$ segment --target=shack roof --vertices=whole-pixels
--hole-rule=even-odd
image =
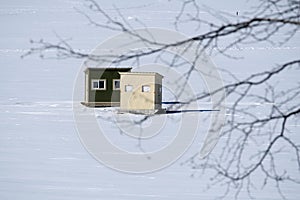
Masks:
[[[156,72],[119,72],[120,75],[139,75],[148,76],[146,75],[151,76],[159,76],[163,78],[164,77],[160,74]]]
[[[96,68],[92,67],[94,68],[87,68],[83,71],[86,73],[88,71],[125,71],[123,72],[129,71],[133,68],[129,67],[102,67]]]

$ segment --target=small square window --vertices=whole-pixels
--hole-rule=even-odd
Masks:
[[[95,81],[91,84],[93,84],[93,89],[98,89],[98,85],[100,85],[98,83],[100,82],[96,81]]]
[[[131,85],[125,85],[125,92],[131,92],[133,90],[133,86]]]
[[[99,80],[99,89],[104,89],[105,87],[105,82],[101,80]]]
[[[104,79],[98,79],[100,80],[93,79],[92,82],[92,89],[95,90],[106,90],[106,80]]]
[[[143,85],[142,88],[142,92],[150,92],[150,86],[148,85]]]
[[[113,82],[113,90],[120,90],[120,80],[118,79],[114,79]]]

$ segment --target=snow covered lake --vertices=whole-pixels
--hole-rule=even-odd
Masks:
[[[74,81],[82,64],[82,60],[70,59],[63,60],[49,59],[40,59],[37,54],[21,59],[22,55],[31,47],[30,39],[38,40],[42,38],[53,43],[57,42],[56,33],[64,38],[72,38],[71,44],[88,52],[101,42],[116,33],[102,31],[88,24],[87,20],[74,9],[83,7],[82,2],[74,0],[34,1],[23,1],[14,0],[1,2],[0,9],[0,64],[1,68],[0,79],[0,200],[18,199],[22,200],[55,199],[90,200],[94,199],[113,200],[138,200],[142,199],[173,200],[215,199],[223,192],[224,188],[212,188],[208,190],[206,180],[196,177],[191,177],[194,171],[188,166],[182,164],[199,149],[207,127],[200,127],[194,142],[184,155],[170,166],[152,173],[140,174],[132,174],[124,173],[110,169],[93,158],[82,145],[78,136],[73,116],[72,99]],[[279,62],[284,58],[294,57],[300,53],[300,37],[298,32],[295,40],[288,43],[283,47],[275,48],[268,46],[252,46],[240,51],[232,50],[233,54],[246,54],[247,58],[239,60],[229,60],[222,57],[212,58],[217,66],[221,65],[240,77],[245,77],[262,69],[250,62],[254,60],[265,66]],[[168,2],[160,1],[149,1],[110,2],[102,1],[101,5],[106,8],[110,8],[113,3],[122,8],[123,15],[129,20],[137,17],[149,26],[168,28],[173,28],[172,19],[179,6],[169,7]],[[110,135],[113,142],[130,151],[139,151],[138,141],[119,134],[117,130],[108,123],[103,127]],[[255,198],[260,199],[280,199],[275,186],[271,185],[263,190],[258,189]],[[167,144],[173,136],[171,130],[152,143],[144,145],[150,152]],[[299,184],[288,184],[284,186],[284,194],[290,199],[296,200],[300,199]],[[244,4],[235,2],[230,5],[223,5],[219,3],[210,3],[220,9],[229,10],[238,7],[244,9]],[[287,86],[299,78],[299,74],[290,74],[282,80]],[[113,110],[96,109],[96,115],[100,116]],[[246,191],[242,191],[239,199],[249,199]],[[209,117],[209,113],[201,113],[200,120]],[[176,115],[170,119],[174,124],[180,115]],[[299,128],[299,124],[292,124],[294,130]],[[98,123],[107,123],[98,117]],[[136,9],[136,4],[145,6]],[[241,67],[252,70],[245,72]],[[224,199],[233,199],[232,195]],[[298,143],[300,139],[299,133],[297,137]],[[191,34],[192,30],[184,33]],[[171,124],[169,128],[176,127]]]

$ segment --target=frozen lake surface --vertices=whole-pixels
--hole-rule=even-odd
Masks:
[[[216,188],[207,190],[205,179],[190,176],[193,172],[189,167],[180,165],[199,148],[202,135],[200,130],[198,138],[184,156],[177,161],[171,166],[153,173],[136,175],[119,172],[108,168],[96,161],[84,148],[80,142],[74,124],[71,101],[37,102],[21,102],[16,99],[10,99],[1,103],[1,113],[0,118],[1,122],[0,171],[0,183],[1,187],[0,194],[1,199],[120,199],[124,200],[141,199],[211,199],[220,195],[223,190]],[[120,134],[112,128],[108,136],[113,143],[129,151],[139,151],[137,141]],[[269,194],[276,192],[275,186],[266,188],[262,191],[258,190],[257,199],[282,199]],[[287,196],[291,199],[299,199],[298,186],[283,187],[290,192]],[[101,109],[96,112],[100,114],[104,112],[107,116],[112,110],[105,111]],[[242,193],[239,199],[248,199],[247,195]],[[165,135],[165,140],[160,138],[160,142],[166,142],[170,138]],[[161,146],[156,142],[154,146]],[[108,123],[104,121],[100,123]],[[175,132],[167,132],[171,134]]]
[[[72,38],[71,44],[79,48],[88,51],[114,33],[98,30],[88,24],[85,18],[73,9],[82,7],[81,1],[72,0],[54,1],[22,1],[12,0],[0,4],[0,64],[1,68],[0,79],[0,200],[18,199],[22,200],[55,199],[90,200],[94,199],[113,200],[138,200],[142,199],[173,200],[192,199],[210,200],[217,197],[223,192],[224,188],[213,188],[207,191],[207,180],[196,177],[191,177],[193,170],[182,164],[199,149],[204,136],[205,127],[200,126],[198,136],[187,152],[171,166],[153,173],[136,175],[119,172],[106,167],[94,159],[85,149],[79,139],[73,117],[72,104],[73,83],[83,60],[72,59],[64,60],[43,60],[34,55],[23,59],[19,58],[31,47],[29,40],[43,38],[48,41],[57,42],[55,33],[65,38]],[[255,60],[263,66],[283,62],[300,54],[299,32],[295,40],[279,48],[272,48],[268,46],[250,46],[242,50],[232,50],[233,54],[246,54],[247,58],[240,60],[229,60],[223,57],[216,57],[212,58],[216,65],[230,70],[239,77],[245,77],[254,72],[262,70],[251,61]],[[113,3],[122,8],[122,12],[129,20],[136,16],[152,27],[173,28],[172,20],[179,6],[169,7],[167,2],[161,1],[132,1],[128,3],[116,1],[112,3],[104,1],[100,4],[109,9]],[[129,151],[139,151],[138,141],[119,134],[117,129],[107,122],[98,117],[98,123],[102,124],[112,142]],[[152,151],[165,145],[173,138],[172,123],[163,136],[153,143],[145,144],[146,150]],[[275,185],[271,185],[263,190],[257,189],[256,199],[282,199],[277,193]],[[286,196],[290,199],[296,200],[300,199],[299,185],[287,184],[283,188]],[[229,11],[238,7],[245,9],[242,3],[227,5],[215,3],[216,9],[223,9]],[[299,78],[299,74],[289,74],[284,80],[284,88]],[[114,110],[109,110],[98,109],[95,114],[101,116],[105,113],[111,114]],[[242,191],[239,199],[249,199],[246,191]],[[201,113],[199,118],[204,119],[210,116],[206,113]],[[135,8],[136,4],[145,6],[139,9]],[[170,120],[176,123],[176,115]],[[241,67],[252,70],[246,72]],[[186,31],[185,34],[192,34],[192,31]],[[298,124],[291,124],[297,128]],[[231,195],[226,199],[233,199]],[[298,134],[298,143],[300,138]]]

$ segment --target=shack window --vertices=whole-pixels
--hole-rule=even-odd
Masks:
[[[150,92],[150,86],[148,85],[143,85],[142,88],[142,92]]]
[[[125,92],[131,92],[133,90],[133,86],[131,85],[125,85]]]
[[[120,80],[118,79],[114,79],[113,82],[113,90],[120,90]]]
[[[104,79],[97,79],[99,80],[93,79],[92,82],[92,89],[95,90],[106,90],[106,80]]]

